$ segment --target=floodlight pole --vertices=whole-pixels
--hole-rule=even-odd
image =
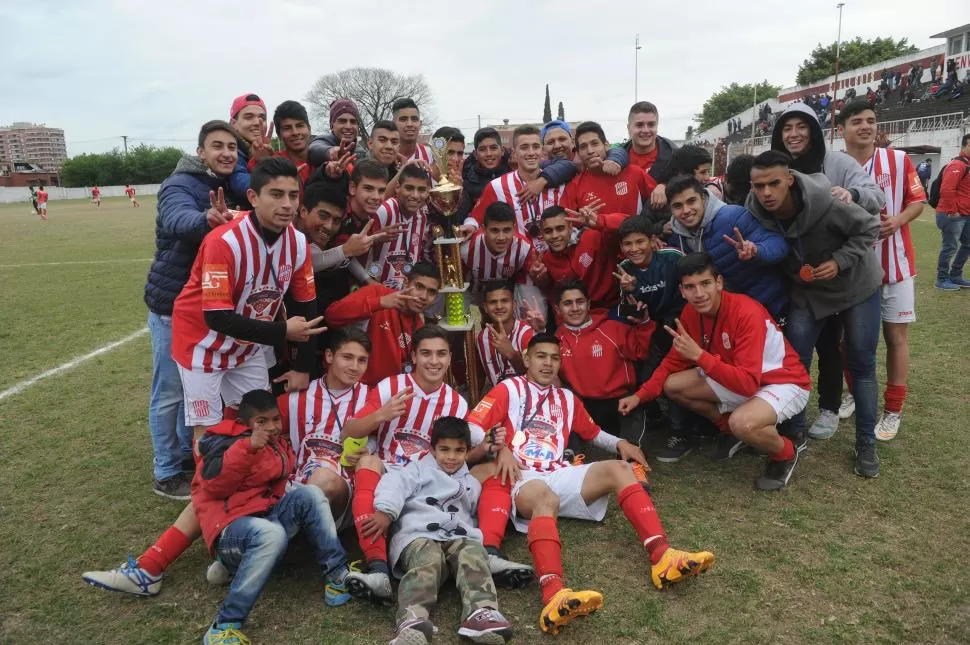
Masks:
[[[638,102],[638,64],[639,50],[643,48],[639,44],[639,34],[636,34],[635,41],[635,103]]]
[[[839,17],[837,37],[837,46],[835,68],[835,74],[833,88],[833,92],[830,109],[830,145],[834,143],[835,121],[835,106],[838,88],[838,78],[840,70],[841,27],[842,23],[842,15],[845,2],[836,4],[839,11]]]

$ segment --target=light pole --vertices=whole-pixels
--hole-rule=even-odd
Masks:
[[[838,79],[840,68],[841,27],[843,9],[845,2],[836,4],[839,11],[839,18],[837,36],[837,46],[835,68],[835,73],[831,103],[830,130],[830,145],[834,142],[835,122],[835,106],[838,88]]]
[[[635,103],[638,102],[638,62],[639,50],[643,48],[639,44],[639,35],[637,32],[635,40]]]

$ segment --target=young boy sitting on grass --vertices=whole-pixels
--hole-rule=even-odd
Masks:
[[[302,486],[285,493],[286,485],[295,463],[294,453],[285,435],[281,435],[282,422],[276,399],[269,391],[253,390],[242,396],[236,421],[225,421],[208,429],[195,446],[202,460],[192,483],[192,503],[210,552],[234,575],[227,594],[203,640],[204,645],[247,645],[250,641],[240,630],[274,569],[285,553],[290,539],[302,528],[313,547],[324,575],[327,605],[336,606],[351,600],[344,581],[348,570],[346,553],[338,538],[335,524],[328,501],[321,489],[315,486]]]
[[[498,610],[497,597],[480,531],[475,525],[476,507],[481,490],[481,484],[469,471],[465,461],[471,442],[468,423],[456,417],[444,416],[434,422],[430,435],[431,452],[401,469],[390,470],[382,478],[375,492],[375,512],[367,521],[373,534],[384,534],[393,523],[394,530],[389,545],[390,562],[396,576],[401,577],[398,593],[397,634],[390,645],[418,645],[429,643],[435,630],[429,615],[436,605],[438,589],[453,573],[462,603],[461,625],[457,633],[476,643],[501,645],[512,637],[511,626]]]

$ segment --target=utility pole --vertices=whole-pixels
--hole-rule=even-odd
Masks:
[[[128,151],[127,144],[127,140],[128,136],[126,135],[121,135],[122,140],[123,138],[124,149],[124,153],[127,157]]]
[[[639,33],[637,33],[635,39],[635,103],[638,102],[638,64],[639,50],[643,48],[639,44]]]
[[[481,129],[481,116],[479,113],[478,118],[478,129]]]
[[[835,106],[838,88],[838,79],[840,68],[841,29],[843,8],[846,3],[838,3],[837,7],[839,11],[839,17],[837,37],[837,47],[835,69],[835,73],[831,103],[830,132],[830,145],[834,143],[835,121]]]

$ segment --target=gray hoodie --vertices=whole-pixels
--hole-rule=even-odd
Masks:
[[[400,469],[390,470],[381,478],[375,493],[375,509],[386,514],[394,520],[389,545],[390,562],[396,576],[401,577],[405,573],[397,565],[403,551],[414,539],[423,538],[443,542],[464,538],[482,541],[482,532],[476,527],[475,513],[482,486],[465,465],[450,476],[439,467],[433,454],[428,454]]]
[[[885,193],[855,159],[843,152],[827,150],[824,135],[816,113],[807,105],[801,102],[797,102],[782,112],[774,125],[771,142],[771,148],[778,151],[787,152],[782,140],[783,123],[796,114],[806,119],[811,130],[811,144],[808,151],[794,160],[793,169],[806,174],[821,173],[825,175],[833,186],[840,186],[850,191],[855,202],[874,215],[878,215],[885,206]]]
[[[793,305],[809,309],[817,320],[824,318],[849,308],[869,298],[882,283],[882,271],[874,250],[879,237],[879,218],[867,212],[857,204],[847,204],[831,196],[829,181],[822,175],[806,175],[793,170],[796,184],[791,187],[800,206],[786,230],[771,213],[765,210],[752,192],[747,198],[746,207],[765,229],[783,234],[792,250],[780,267],[791,283],[791,297]],[[833,258],[839,266],[839,274],[832,280],[803,281],[798,273],[803,263],[815,266]]]

